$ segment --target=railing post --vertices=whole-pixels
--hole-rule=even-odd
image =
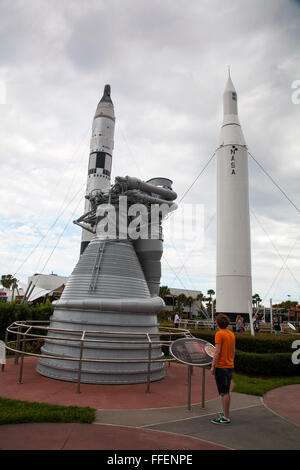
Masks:
[[[16,348],[18,352],[20,348],[20,336],[21,328],[22,327],[18,326],[17,335],[17,343]],[[19,353],[17,352],[15,353],[15,357],[14,364],[17,365],[18,365]]]
[[[24,355],[26,340],[26,336],[30,331],[32,327],[30,325],[29,327],[24,333],[22,332],[23,337],[22,342],[22,347],[21,352],[22,350],[21,356],[21,360],[19,372],[19,379],[18,384],[22,384],[23,372]]]
[[[8,333],[6,330],[4,344],[5,344],[5,348],[4,350],[6,356],[6,346],[8,339]],[[3,363],[1,368],[2,372],[5,372],[5,360],[4,363]]]
[[[147,386],[146,393],[150,393],[150,389],[151,373],[151,363],[152,347],[151,340],[149,336],[149,334],[147,334],[147,338],[149,343],[148,356],[148,371],[147,382]]]
[[[188,409],[190,412],[191,408],[191,382],[192,370],[192,366],[188,366]]]
[[[23,376],[23,369],[24,357],[24,353],[23,355],[25,348],[25,337],[23,332],[22,331],[23,338],[21,342],[22,342],[22,350],[20,366],[19,373],[19,377],[18,384],[23,384],[22,380]],[[21,335],[18,335],[18,340],[20,336]]]
[[[80,341],[80,353],[78,369],[78,376],[77,387],[77,391],[78,395],[80,392],[81,394],[80,389],[81,378],[82,364],[83,348],[85,336],[86,332],[84,330],[83,332],[82,337]]]
[[[203,365],[202,370],[203,368],[202,373],[202,408],[205,408],[205,368]]]

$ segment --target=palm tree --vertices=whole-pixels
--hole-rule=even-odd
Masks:
[[[163,300],[165,296],[170,295],[170,290],[168,286],[161,286],[159,289],[159,295]]]
[[[203,302],[205,299],[205,297],[202,292],[199,292],[199,293],[196,298],[197,301]]]
[[[214,295],[215,295],[215,291],[212,289],[208,290],[207,289],[207,294],[208,294],[210,298]]]
[[[189,306],[189,319],[193,318],[192,317],[191,308],[193,303],[195,299],[191,296],[188,296],[186,299],[186,304],[190,305]]]
[[[6,288],[10,289],[11,286],[18,282],[19,281],[10,274],[7,275],[2,275],[1,278],[1,284],[2,284],[4,288]]]
[[[262,300],[259,295],[259,293],[258,295],[257,293],[252,296],[252,301],[253,305],[257,308],[259,305],[259,304]]]
[[[14,298],[14,295],[15,289],[18,289],[18,280],[10,274],[6,275],[2,275],[1,278],[1,284],[2,284],[4,288],[10,289],[12,286],[12,295],[11,300],[15,299]]]
[[[210,290],[207,290],[208,297],[207,299],[209,303],[209,309],[211,313],[212,319],[213,317],[213,310],[211,305],[212,301],[212,296],[215,295],[215,291],[212,289],[208,289]]]
[[[181,311],[184,306],[185,306],[187,302],[187,298],[185,294],[180,294],[179,296],[178,294],[177,301],[177,305]]]

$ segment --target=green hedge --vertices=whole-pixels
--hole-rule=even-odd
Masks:
[[[23,321],[30,320],[45,321],[49,319],[53,312],[53,306],[49,300],[44,303],[45,304],[40,304],[29,306],[26,304],[19,304],[15,302],[4,303],[0,303],[0,340],[4,340],[6,328],[15,321]]]
[[[194,337],[202,339],[214,344],[215,333],[217,332],[210,330],[190,330],[190,332]]]
[[[258,353],[292,353],[292,348],[291,348],[293,341],[300,339],[300,335],[283,335],[259,334],[254,337],[247,333],[239,334],[235,334],[236,340],[236,349],[240,351]],[[214,344],[214,338],[216,332],[209,330],[191,330],[191,334],[196,337],[204,339]]]
[[[273,354],[265,353],[261,354],[253,353],[249,353],[237,350],[235,358],[235,371],[262,376],[300,376],[300,365],[296,365],[292,363],[292,349],[290,353],[277,353]]]

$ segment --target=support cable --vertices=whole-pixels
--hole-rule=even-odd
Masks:
[[[252,214],[255,218],[257,222],[268,238],[274,249],[282,261],[285,263],[284,257],[279,253],[279,251],[269,235],[262,224],[257,217],[253,210],[251,208],[251,212]],[[286,266],[287,269],[291,275],[298,286],[300,289],[300,284],[295,276],[288,266]],[[297,239],[298,241],[298,238]]]
[[[179,205],[189,192],[195,184],[201,175],[202,175],[213,159],[216,153],[215,150],[214,152],[210,157],[192,183],[187,189],[182,196],[179,201],[178,204]],[[164,258],[168,265],[172,270],[176,277],[183,286],[182,282],[179,278],[177,274],[174,269],[170,266],[165,257]],[[188,255],[187,259],[185,260],[183,265],[180,269],[180,273],[183,268],[184,268],[187,261],[188,261],[189,257],[193,250],[192,248],[192,250]],[[172,242],[169,242],[174,249],[178,252],[178,251],[176,247]],[[174,212],[171,212],[165,219],[165,221],[171,216]],[[190,279],[191,284],[193,284]],[[210,223],[212,219],[211,219],[209,223]],[[185,287],[183,288],[187,290]]]
[[[270,287],[265,295],[263,302],[264,302],[268,295],[270,291],[273,287],[276,281],[279,277],[289,258],[294,248],[298,243],[298,241],[300,238],[300,233],[297,238],[291,248],[281,267],[277,273]]]
[[[179,201],[178,204],[179,205],[186,196],[191,189],[195,184],[199,178],[206,169],[214,157],[216,153],[216,150],[210,157],[209,159],[200,172],[197,176],[192,183],[185,192]]]
[[[300,213],[300,209],[297,206],[289,197],[285,192],[279,185],[264,168],[255,158],[248,150],[248,153],[251,157],[261,169],[265,174],[280,191],[290,203],[297,211],[299,213]]]
[[[42,274],[45,269],[52,256],[60,241],[66,230],[72,221],[74,216],[74,215],[78,209],[78,208],[81,203],[83,199],[83,196],[81,196],[81,197],[70,217],[64,228],[60,234],[56,243],[49,256],[44,265],[42,269]]]
[[[82,190],[85,185],[85,183],[76,193],[69,202],[63,211],[59,214],[51,225],[46,233],[41,238],[38,242],[33,248],[28,255],[23,261],[20,265],[16,271],[13,276],[15,277],[20,270],[27,261],[40,245],[44,239],[48,236],[49,232],[53,229],[56,224],[58,220],[65,211],[70,205],[76,197]]]

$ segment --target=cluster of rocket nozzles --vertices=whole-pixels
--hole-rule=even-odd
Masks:
[[[224,115],[219,145],[216,153],[217,165],[217,257],[216,284],[217,312],[230,313],[248,313],[252,294],[250,232],[248,166],[247,148],[239,120],[238,113],[237,94],[229,74],[223,97],[223,107]],[[111,98],[110,85],[105,85],[103,96],[98,105],[93,122],[86,195],[85,212],[89,212],[90,206],[89,198],[102,191],[107,191],[110,186],[115,119],[114,108]],[[82,254],[93,236],[91,232],[83,229],[82,235],[81,252]]]

